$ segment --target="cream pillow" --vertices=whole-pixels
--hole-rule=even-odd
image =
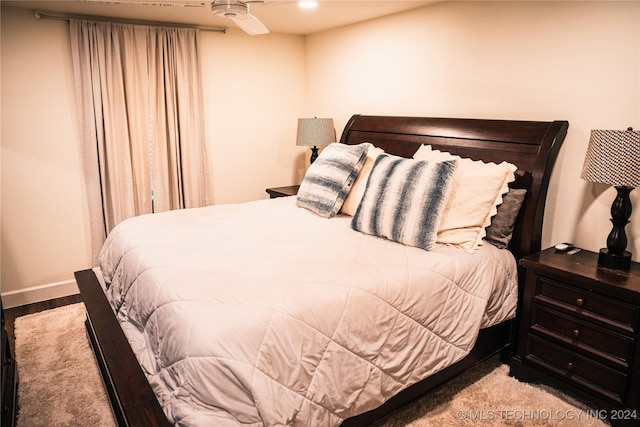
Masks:
[[[422,144],[418,149],[416,153],[413,156],[414,159],[418,159],[423,158],[430,155],[432,151],[433,151],[431,146],[430,145]]]
[[[439,227],[436,242],[456,246],[468,252],[472,252],[482,244],[482,240],[486,233],[485,228],[491,224],[491,218],[497,213],[497,206],[502,203],[502,197],[509,189],[508,184],[515,180],[514,173],[518,169],[515,165],[505,162],[498,164],[472,160],[436,150],[421,147],[414,155],[415,159],[442,161],[457,159],[458,163],[453,179],[452,187],[442,215],[442,220]]]
[[[383,150],[368,143],[369,147],[367,151],[367,156],[358,176],[352,186],[341,208],[340,213],[352,216],[354,215],[361,201],[365,191],[370,172],[374,163],[378,156],[385,153]]]

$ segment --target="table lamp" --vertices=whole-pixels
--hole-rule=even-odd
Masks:
[[[611,220],[613,227],[607,238],[606,247],[599,251],[598,266],[618,270],[629,270],[632,254],[626,250],[627,242],[625,227],[629,220],[632,210],[632,206],[629,194],[636,187],[640,185],[640,131],[634,131],[631,127],[624,131],[616,130],[592,130],[588,147],[581,175],[582,179],[593,182],[611,185],[617,189],[617,195],[613,202],[611,209]]]
[[[329,118],[298,118],[297,137],[296,146],[308,146],[312,147],[312,153],[310,162],[313,163],[318,155],[318,147],[328,145],[331,143],[336,141],[335,130],[333,124],[333,119]]]

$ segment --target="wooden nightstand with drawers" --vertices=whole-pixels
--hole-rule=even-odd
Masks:
[[[630,271],[618,271],[597,267],[597,253],[584,250],[572,255],[558,252],[552,248],[522,259],[520,263],[526,273],[516,351],[511,364],[511,373],[521,381],[546,383],[583,399],[600,410],[599,417],[605,416],[612,425],[640,425],[640,264],[633,262]]]

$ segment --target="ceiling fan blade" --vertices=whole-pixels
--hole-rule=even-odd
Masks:
[[[163,0],[157,1],[149,0],[151,1],[137,1],[117,0],[112,2],[108,1],[103,3],[126,4],[147,6],[168,7],[208,7],[210,3],[205,2],[191,1],[183,1],[179,0],[167,1]]]
[[[230,18],[238,27],[250,35],[260,35],[269,33],[269,31],[260,20],[251,14],[247,12],[244,19],[238,18]]]

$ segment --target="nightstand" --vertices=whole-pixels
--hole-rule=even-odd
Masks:
[[[591,403],[600,411],[596,416],[607,419],[613,425],[640,425],[640,264],[633,262],[630,271],[618,271],[597,267],[597,253],[584,250],[572,255],[551,248],[525,258],[520,261],[525,273],[517,348],[511,364],[511,374],[522,381],[547,383]]]
[[[270,198],[284,197],[288,196],[292,196],[296,195],[300,186],[298,185],[294,185],[292,186],[288,186],[272,188],[267,188],[266,191],[270,196]]]

